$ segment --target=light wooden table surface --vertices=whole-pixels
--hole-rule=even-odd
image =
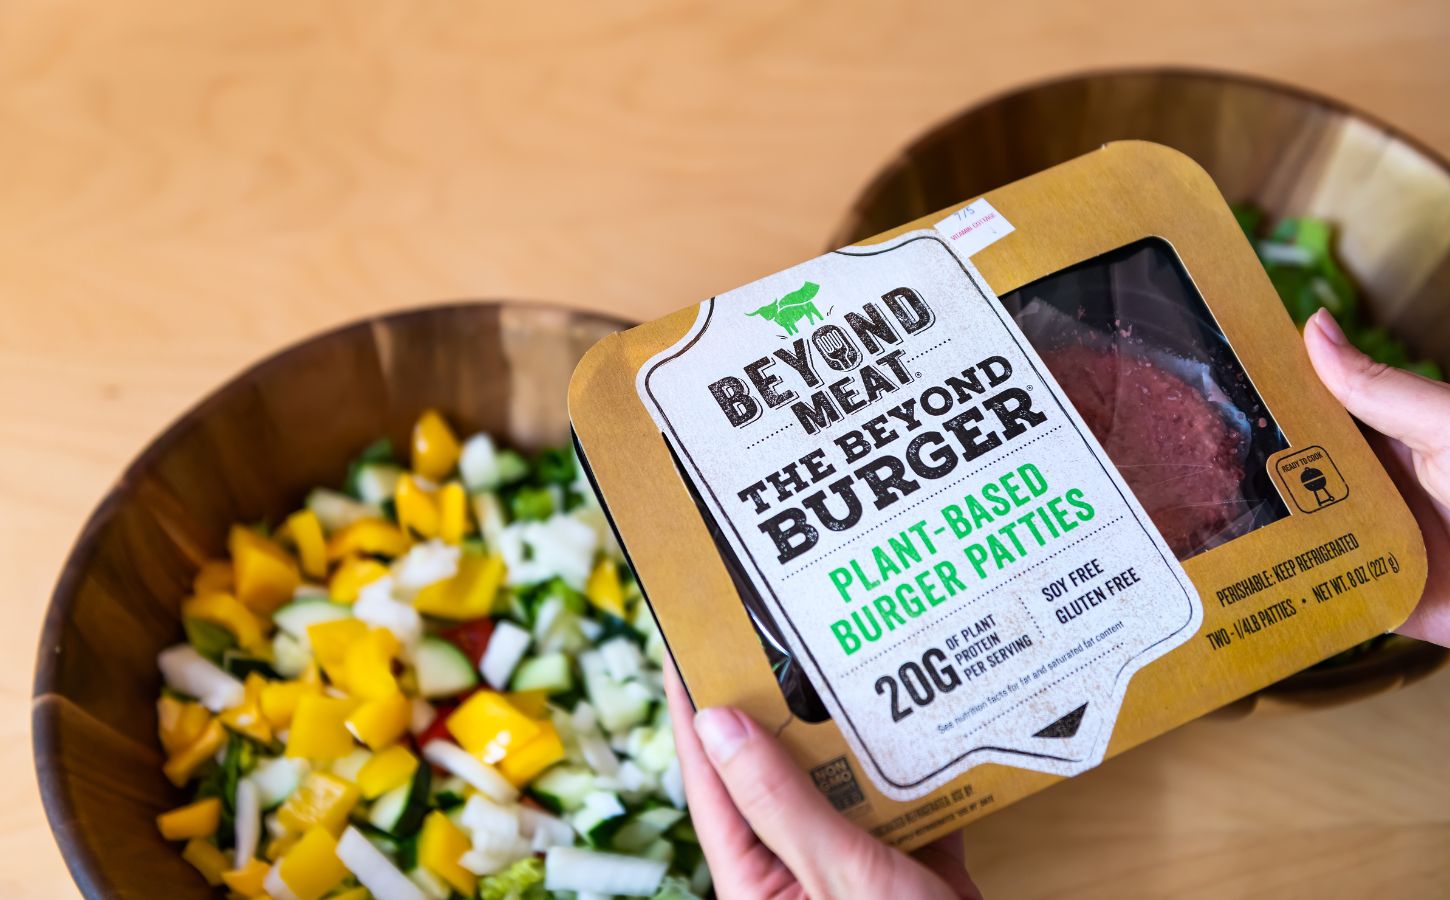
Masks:
[[[245,364],[311,332],[376,311],[463,296],[547,298],[642,318],[661,313],[813,255],[876,165],[911,136],[965,104],[1024,81],[1094,66],[1164,63],[1225,67],[1305,84],[1367,108],[1443,152],[1450,151],[1450,7],[1441,0],[1356,0],[883,4],[765,3],[302,3],[16,0],[0,9],[0,569],[7,587],[0,638],[0,896],[55,897],[74,893],[43,819],[31,770],[28,702],[37,629],[54,577],[82,520],[126,461],[180,411]],[[973,827],[968,835],[972,867],[991,896],[1450,896],[1450,671],[1408,690],[1328,712],[1194,725]]]

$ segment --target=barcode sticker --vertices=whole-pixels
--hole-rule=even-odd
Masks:
[[[985,199],[979,199],[936,224],[935,228],[952,246],[959,255],[969,257],[1014,231],[1014,226]]]

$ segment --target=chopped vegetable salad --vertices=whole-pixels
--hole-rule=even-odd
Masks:
[[[637,896],[684,900],[708,893],[711,878],[690,823],[662,685],[663,640],[570,449],[548,449],[530,461],[479,433],[461,443],[442,416],[429,410],[415,424],[406,466],[385,440],[366,449],[351,465],[342,491],[318,488],[278,526],[236,524],[227,536],[228,559],[205,562],[180,610],[187,640],[161,652],[158,663],[165,685],[157,707],[165,776],[194,799],[157,817],[158,829],[207,880],[235,897],[310,900],[419,900]]]

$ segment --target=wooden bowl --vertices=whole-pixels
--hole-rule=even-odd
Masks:
[[[468,303],[415,310],[358,322],[300,343],[244,371],[178,419],[129,466],[86,524],[55,588],[41,638],[32,712],[35,758],[44,805],[70,872],[87,897],[212,897],[214,893],[155,828],[154,815],[185,800],[162,776],[155,708],[160,682],[155,662],[158,651],[182,638],[178,607],[201,560],[222,555],[229,523],[279,517],[296,508],[310,486],[340,484],[351,456],[382,435],[405,447],[412,423],[424,408],[437,407],[464,432],[485,429],[528,451],[568,440],[565,392],[573,366],[588,347],[625,323],[599,316],[536,305]]]
[[[1361,287],[1372,318],[1406,342],[1415,357],[1433,359],[1450,372],[1450,165],[1432,151],[1373,118],[1307,91],[1235,75],[1179,70],[1095,72],[1037,84],[985,101],[928,131],[890,160],[857,198],[827,244],[840,247],[991,190],[1120,139],[1146,139],[1180,149],[1205,167],[1230,202],[1252,201],[1273,219],[1290,215],[1322,216],[1338,224],[1338,255]],[[1267,690],[1279,705],[1319,705],[1359,697],[1423,677],[1450,658],[1450,651],[1428,644],[1398,639],[1341,667],[1310,669]]]

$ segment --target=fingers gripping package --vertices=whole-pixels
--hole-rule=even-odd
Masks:
[[[836,807],[887,841],[911,848],[1399,624],[1423,589],[1426,552],[1412,516],[1353,423],[1314,377],[1298,335],[1223,198],[1196,163],[1157,144],[1119,142],[994,192],[603,340],[580,362],[569,391],[576,442],[697,706],[735,704],[775,731]]]

